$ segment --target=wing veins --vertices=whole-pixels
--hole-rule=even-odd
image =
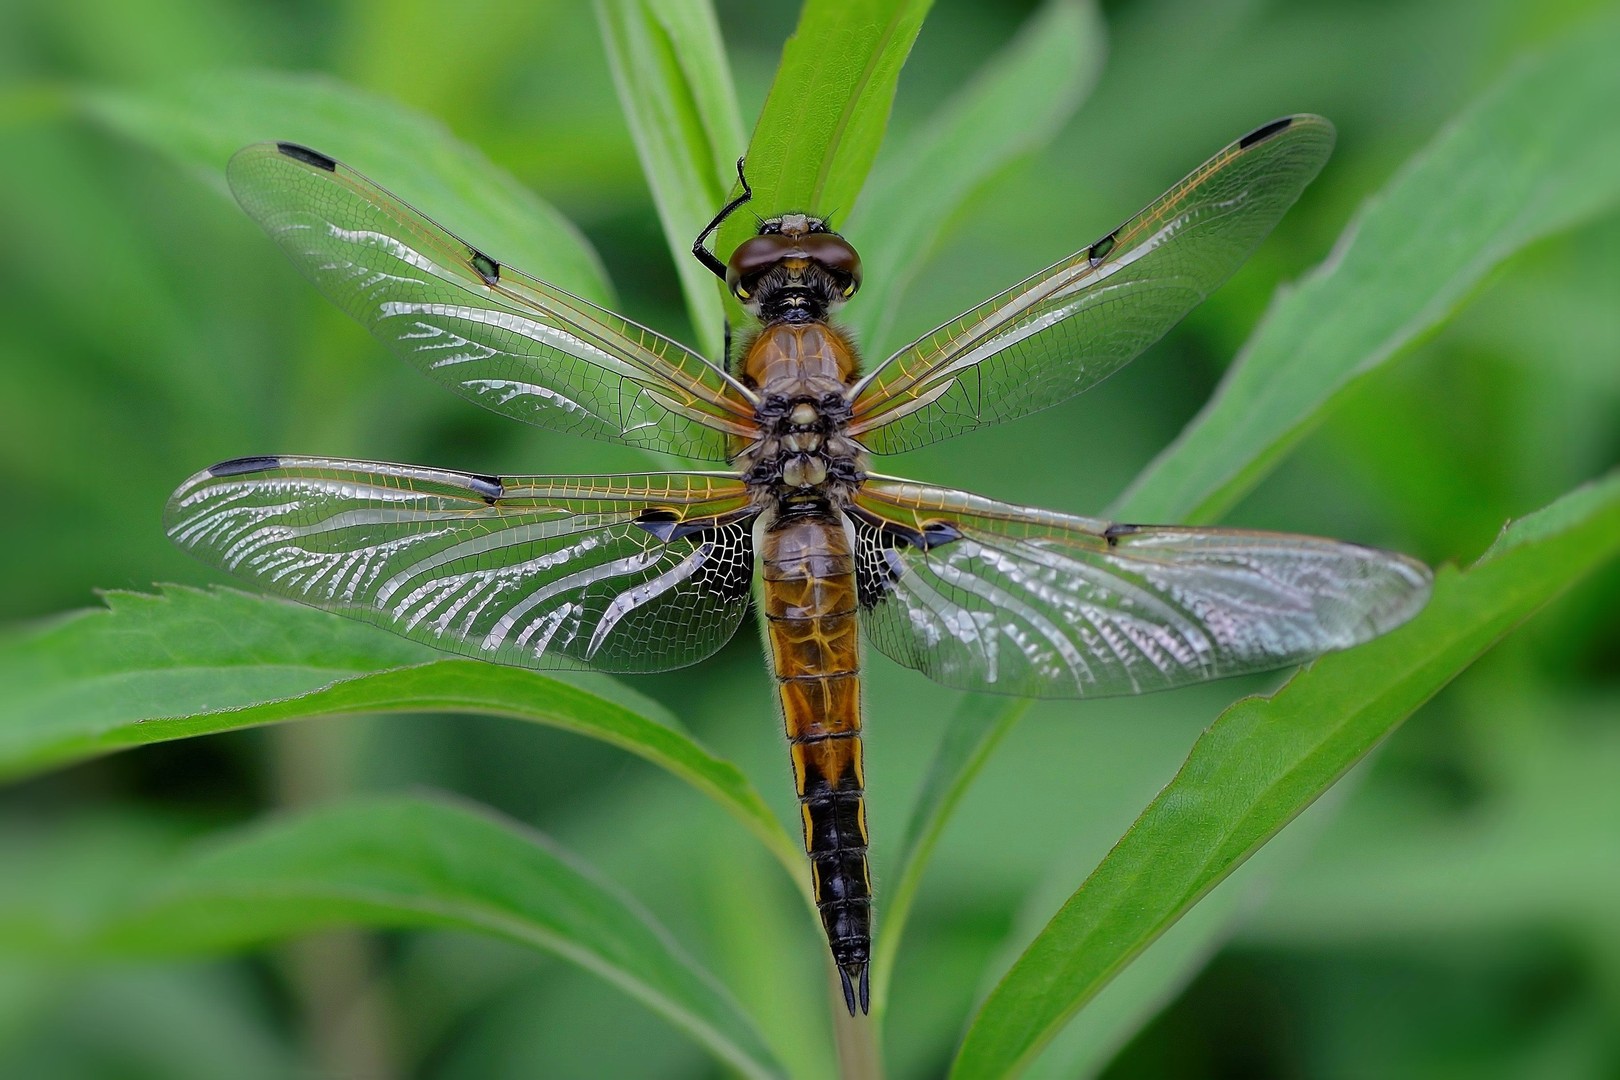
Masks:
[[[914,340],[879,364],[852,389],[853,417],[849,431],[875,452],[897,452],[1054,405],[1108,377],[1158,339],[1195,304],[1220,285],[1264,237],[1325,161],[1332,142],[1332,127],[1318,117],[1290,117],[1230,144],[1113,232]]]

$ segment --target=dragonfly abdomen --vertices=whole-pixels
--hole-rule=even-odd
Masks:
[[[766,635],[771,652],[803,822],[805,849],[811,861],[815,897],[850,1012],[867,1009],[871,927],[871,895],[864,802],[855,567],[851,541],[839,515],[828,507],[772,521],[761,537]]]

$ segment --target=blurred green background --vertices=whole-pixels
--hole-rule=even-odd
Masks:
[[[625,467],[622,453],[506,422],[430,386],[314,293],[219,189],[87,118],[70,104],[78,87],[141,87],[222,68],[320,72],[435,117],[576,222],[600,254],[626,315],[692,341],[672,263],[586,4],[374,2],[269,6],[219,0],[12,0],[0,15],[0,620],[13,625],[95,603],[93,590],[220,580],[170,547],[159,526],[164,498],[190,472],[225,457],[277,451],[398,460],[491,472],[597,471]],[[624,884],[743,994],[779,994],[811,1015],[801,1039],[824,1043],[818,938],[777,869],[708,804],[654,768],[597,743],[495,719],[419,716],[296,725],[144,748],[0,790],[0,1077],[433,1076],[718,1076],[702,1051],[635,1003],[569,965],[499,942],[447,934],[329,935],[241,958],[83,969],[4,958],[39,912],[92,901],[98,888],[224,825],[357,791],[429,787],[456,791],[541,828]],[[1108,1076],[1602,1076],[1620,1069],[1620,574],[1613,566],[1537,618],[1432,702],[1265,855],[1268,883],[1200,973],[1165,988],[1161,1010],[1112,1027]],[[1330,166],[1241,274],[1136,364],[1079,402],[882,464],[884,470],[1068,511],[1099,512],[1204,402],[1276,287],[1322,260],[1358,204],[1500,74],[1605,5],[1577,0],[1269,3],[1137,0],[1104,4],[1109,56],[1097,88],[1049,147],[1005,171],[959,214],[904,296],[895,331],[920,331],[1105,232],[1233,137],[1286,111],[1319,111],[1340,128]],[[1448,325],[1356,391],[1227,520],[1394,547],[1434,563],[1474,559],[1503,525],[1620,461],[1620,220],[1612,215],[1515,256]],[[943,840],[902,955],[886,1035],[893,1076],[938,1076],[970,1008],[1008,961],[1007,944],[1051,913],[1174,770],[1221,706],[1267,679],[1129,701],[1039,707],[1004,743]],[[747,631],[710,664],[634,684],[667,704],[707,745],[742,765],[786,821],[794,810],[757,640]],[[870,663],[868,770],[878,883],[953,695],[875,656]],[[939,0],[902,77],[891,146],[1013,34],[1034,5]],[[747,125],[757,113],[795,14],[790,5],[716,3]],[[781,925],[746,922],[737,892],[781,894]],[[685,864],[693,823],[712,819],[717,850]]]

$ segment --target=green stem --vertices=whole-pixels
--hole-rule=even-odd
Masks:
[[[839,1073],[842,1080],[882,1080],[884,1073],[877,1045],[876,1022],[872,1016],[862,1014],[851,1016],[846,1009],[841,982],[836,968],[829,958],[826,966],[839,1065]]]

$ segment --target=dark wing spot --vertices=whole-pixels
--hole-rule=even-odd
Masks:
[[[1294,123],[1294,117],[1285,117],[1262,126],[1244,136],[1239,142],[1239,149],[1246,149],[1271,137],[1279,132],[1288,128]]]
[[[1098,264],[1112,252],[1116,243],[1116,233],[1111,233],[1091,245],[1088,254],[1089,262],[1094,266]]]
[[[207,470],[210,475],[217,478],[270,470],[280,467],[280,459],[275,456],[249,456],[229,460],[216,464]]]
[[[468,249],[471,251],[470,264],[480,275],[487,285],[494,285],[499,281],[500,265],[494,260],[476,249]]]
[[[310,166],[330,172],[335,172],[338,164],[334,159],[302,145],[289,142],[277,142],[277,148],[283,154]]]
[[[1128,536],[1141,531],[1141,525],[1116,523],[1108,526],[1103,535],[1110,548],[1117,546],[1118,539],[1123,536]]]
[[[499,478],[485,475],[471,475],[467,478],[469,487],[478,494],[488,503],[492,505],[504,495],[504,488]]]

